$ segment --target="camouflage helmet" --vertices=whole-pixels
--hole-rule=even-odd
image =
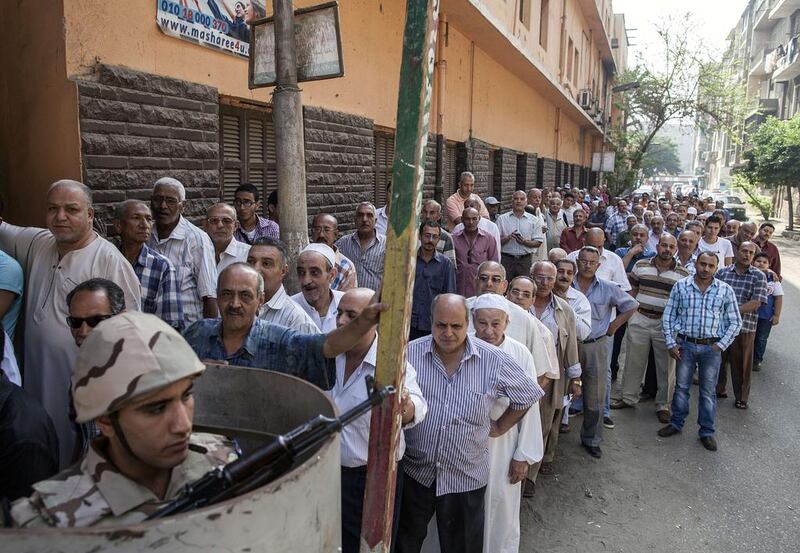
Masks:
[[[201,374],[205,367],[190,346],[178,332],[156,316],[137,312],[124,312],[100,323],[84,341],[78,355],[72,375],[71,386],[76,413],[76,421],[80,423],[91,421],[101,416],[118,410],[131,400],[161,389],[187,377]]]

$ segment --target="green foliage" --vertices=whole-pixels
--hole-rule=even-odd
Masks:
[[[659,142],[653,143],[644,154],[640,163],[640,168],[641,172],[644,177],[650,177],[661,174],[679,174],[681,169],[677,146],[675,143],[668,139],[663,139]]]
[[[772,117],[768,117],[749,138],[750,148],[745,154],[747,165],[741,172],[752,183],[758,182],[767,187],[772,187],[784,185],[790,186],[800,184],[800,115],[788,120],[782,120]]]
[[[771,197],[760,194],[756,185],[752,182],[742,173],[732,175],[732,188],[741,190],[747,197],[747,203],[759,210],[762,219],[767,220],[771,217],[773,204]]]

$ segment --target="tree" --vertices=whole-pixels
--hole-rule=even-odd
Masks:
[[[622,123],[612,128],[610,135],[616,152],[616,165],[614,173],[608,175],[608,183],[613,192],[617,193],[632,186],[642,169],[643,160],[662,127],[670,121],[687,122],[698,122],[708,130],[719,128],[735,131],[748,107],[744,86],[737,82],[734,66],[730,59],[716,60],[699,38],[704,34],[692,21],[690,14],[676,19],[670,18],[658,25],[657,30],[660,39],[659,52],[651,54],[647,63],[641,57],[634,66],[617,78],[620,83],[639,82],[639,87],[631,91],[619,94],[616,100],[618,109],[625,114]]]
[[[786,186],[789,212],[788,229],[794,230],[794,209],[792,197],[793,188],[800,185],[800,114],[791,119],[782,120],[769,116],[758,128],[755,132],[748,135],[749,149],[744,155],[747,162],[746,166],[741,170],[741,174],[751,183],[761,183],[767,187]]]
[[[763,219],[768,220],[771,215],[773,204],[772,199],[759,193],[757,185],[749,180],[745,175],[740,172],[732,175],[732,188],[740,190],[748,197],[747,202],[752,206],[758,209]]]
[[[660,174],[668,174],[673,175],[681,173],[680,161],[676,144],[668,139],[662,139],[661,141],[652,143],[643,156],[640,165],[640,171],[644,177],[651,177]]]

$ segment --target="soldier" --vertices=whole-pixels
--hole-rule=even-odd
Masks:
[[[92,441],[90,450],[83,460],[50,479],[35,483],[33,496],[16,501],[11,508],[12,525],[23,527],[85,527],[98,525],[139,523],[165,503],[175,498],[185,485],[201,477],[207,472],[237,458],[231,444],[218,435],[192,434],[194,402],[192,394],[193,381],[206,368],[178,332],[155,316],[136,312],[126,312],[100,323],[85,340],[75,364],[71,384],[78,422],[95,421],[103,436]]]

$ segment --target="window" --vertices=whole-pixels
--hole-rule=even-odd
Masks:
[[[574,49],[574,45],[573,41],[570,37],[568,41],[568,46],[566,54],[566,70],[565,74],[564,81],[571,80],[573,75],[573,69],[574,55],[573,51]]]
[[[251,106],[246,108],[232,105],[222,104],[220,108],[220,197],[223,202],[232,203],[235,189],[244,182],[249,182],[260,189],[262,199],[266,199],[270,192],[277,189],[275,142],[275,137],[271,110],[265,107]],[[262,209],[266,209],[265,201]]]
[[[457,174],[457,148],[455,142],[447,142],[445,150],[445,167],[444,180],[442,184],[442,202],[450,196],[455,193],[458,175]]]
[[[547,50],[548,44],[549,12],[549,0],[541,0],[539,28],[539,43],[543,49]]]
[[[795,84],[793,87],[793,105],[790,116],[792,116],[800,111],[800,84]]]
[[[526,28],[530,28],[530,0],[519,0],[519,12],[518,14],[519,20]]]
[[[387,199],[387,188],[391,182],[394,151],[394,131],[388,130],[375,130],[374,135],[374,198],[373,202],[376,207],[380,207],[386,205]]]
[[[573,69],[572,80],[577,87],[579,83],[579,59],[580,61],[579,54],[577,47],[574,51]]]

